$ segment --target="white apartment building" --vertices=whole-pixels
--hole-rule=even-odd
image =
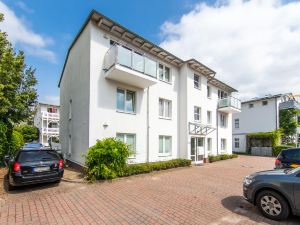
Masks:
[[[264,97],[260,98],[254,98],[250,100],[242,102],[241,107],[241,113],[235,114],[234,113],[232,122],[233,138],[233,144],[232,148],[234,152],[246,152],[247,144],[247,134],[259,132],[270,132],[275,130],[279,128],[279,111],[282,109],[299,107],[291,92],[286,94],[268,95]]]
[[[60,117],[59,110],[60,110],[58,105],[49,104],[45,103],[38,103],[35,109],[34,122],[34,126],[36,126],[39,130],[39,142],[43,144],[45,146],[49,146],[49,140],[50,140],[54,137],[59,138],[59,123]]]
[[[106,137],[115,137],[131,145],[132,149],[135,153],[129,158],[129,163],[166,160],[176,158],[186,158],[200,164],[209,154],[232,153],[232,112],[240,112],[240,101],[230,96],[235,89],[215,78],[215,72],[195,59],[184,61],[165,50],[99,13],[93,10],[69,49],[59,83],[60,91],[60,114],[61,118],[60,127],[60,139],[62,151],[67,159],[79,164],[85,163],[82,155],[86,153],[89,147],[95,144],[97,139],[102,139]]]

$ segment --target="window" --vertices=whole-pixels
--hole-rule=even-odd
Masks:
[[[220,99],[227,98],[228,97],[228,93],[224,91],[220,90],[218,90],[218,98]]]
[[[130,113],[134,113],[135,111],[135,92],[134,92],[127,90],[119,89],[118,87],[117,92],[117,111],[125,112]]]
[[[262,105],[264,106],[268,105],[268,101],[262,101]]]
[[[116,135],[116,139],[121,141],[127,144],[132,152],[132,155],[129,157],[135,157],[136,153],[136,136],[135,134],[121,133],[117,133]]]
[[[227,140],[222,138],[221,141],[221,150],[223,151],[227,149]]]
[[[221,127],[226,128],[227,126],[227,115],[222,113],[220,115],[220,123]]]
[[[249,105],[249,108],[253,108],[254,106],[253,102],[252,104],[251,102]]]
[[[199,75],[194,74],[194,88],[201,89],[201,80]]]
[[[171,81],[171,79],[170,68],[161,64],[159,64],[159,79],[166,82],[170,83]]]
[[[212,149],[212,138],[207,138],[207,150],[209,154],[211,153]]]
[[[172,147],[172,137],[170,136],[159,136],[159,154],[162,155],[171,155]]]
[[[211,111],[207,111],[207,124],[212,124],[212,112]]]
[[[211,98],[211,87],[209,86],[207,86],[207,98]]]
[[[236,119],[234,120],[235,128],[239,128],[239,119]]]
[[[201,108],[196,106],[194,106],[194,120],[200,122],[201,122]]]
[[[234,138],[234,144],[235,148],[239,148],[240,147],[239,138]]]
[[[159,102],[159,117],[166,118],[171,118],[172,116],[172,102],[170,100],[162,99],[160,97]]]

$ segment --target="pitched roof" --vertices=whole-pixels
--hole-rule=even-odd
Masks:
[[[222,82],[215,78],[216,72],[194,59],[190,59],[185,61],[181,59],[157,45],[147,40],[134,32],[129,30],[118,23],[114,21],[100,13],[94,10],[92,10],[81,28],[75,38],[68,50],[59,82],[58,87],[60,87],[60,83],[63,75],[70,51],[89,21],[91,21],[98,27],[125,41],[130,43],[135,46],[175,66],[179,67],[186,62],[191,68],[200,73],[208,77],[209,82],[218,87],[227,91],[232,92],[236,92],[237,90]]]

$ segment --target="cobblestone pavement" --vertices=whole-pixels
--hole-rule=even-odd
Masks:
[[[244,176],[256,171],[273,168],[275,159],[262,157],[240,156],[239,158],[210,164],[203,166],[194,166],[190,168],[183,168],[126,178],[118,179],[114,181],[91,184],[62,182],[58,184],[46,184],[21,188],[9,193],[5,192],[0,197],[0,224],[82,224],[168,224],[172,225],[179,224],[231,225],[270,224],[274,225],[285,224],[291,225],[300,223],[300,217],[292,217],[282,222],[275,222],[262,217],[253,206],[242,199],[242,183]]]

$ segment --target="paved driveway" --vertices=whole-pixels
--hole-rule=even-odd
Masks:
[[[292,217],[288,220],[283,222],[275,222],[261,217],[254,207],[243,200],[242,195],[242,182],[245,175],[257,171],[272,168],[274,164],[274,158],[240,156],[239,158],[202,166],[196,166],[189,168],[184,168],[116,180],[112,182],[108,182],[93,184],[78,184],[61,182],[61,184],[41,185],[34,187],[22,188],[10,193],[2,195],[0,201],[1,206],[0,224],[119,224],[194,224],[225,225],[238,224],[242,225],[253,224],[300,224],[300,217]]]

